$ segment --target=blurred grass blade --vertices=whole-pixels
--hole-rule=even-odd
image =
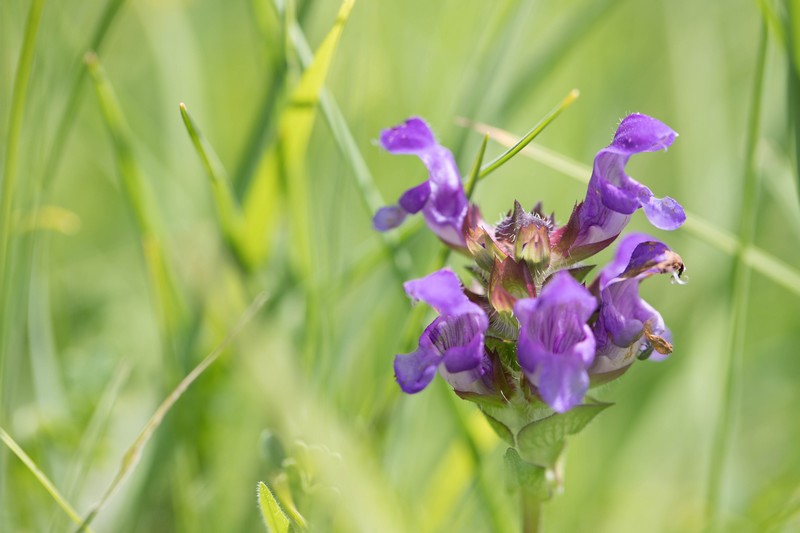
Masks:
[[[269,533],[288,533],[290,523],[288,518],[282,510],[279,504],[272,493],[264,482],[258,482],[258,502],[263,521]]]
[[[301,276],[307,281],[311,274],[310,209],[308,205],[308,188],[303,166],[314,121],[317,103],[344,25],[354,4],[354,0],[346,0],[341,4],[336,21],[317,51],[311,65],[303,74],[297,86],[293,89],[286,107],[282,112],[278,123],[277,142],[268,148],[261,161],[244,200],[244,212],[247,228],[246,241],[251,253],[262,262],[267,254],[266,237],[270,235],[278,213],[277,194],[279,176],[284,175],[283,181],[287,194],[287,206],[293,232],[293,259],[300,270]]]
[[[29,10],[24,35],[16,70],[10,107],[2,181],[2,194],[0,202],[0,280],[8,265],[8,244],[10,238],[13,206],[18,167],[19,145],[35,48],[38,30],[44,3],[44,0],[32,0]]]
[[[244,312],[225,338],[190,372],[183,379],[158,407],[136,439],[123,456],[119,470],[99,501],[92,507],[81,524],[79,531],[83,531],[91,523],[110,497],[133,470],[139,462],[144,448],[169,411],[191,385],[210,365],[214,363],[238,336],[244,328],[265,303],[268,297],[267,293],[260,293],[253,301]]]
[[[795,170],[798,187],[800,192],[800,100],[798,96],[800,92],[800,2],[796,0],[787,0],[786,5],[787,60],[788,64],[787,73],[788,88],[787,93],[787,105],[790,116],[789,120],[794,132]]]
[[[189,113],[185,104],[180,102],[180,110],[183,121],[188,133],[206,171],[211,179],[212,191],[223,235],[231,249],[244,266],[251,269],[257,266],[254,262],[254,258],[248,255],[248,248],[241,243],[244,232],[244,219],[241,211],[234,197],[229,178],[224,166],[208,141],[202,134]]]
[[[465,191],[467,199],[470,200],[474,192],[479,176],[489,138],[489,135],[484,135],[482,142],[475,160],[472,167],[465,186]]]
[[[4,380],[5,353],[8,341],[7,337],[9,324],[5,317],[10,312],[12,256],[10,244],[13,220],[12,215],[15,201],[20,139],[28,92],[28,87],[34,55],[38,30],[44,4],[44,0],[33,0],[30,5],[15,74],[10,105],[9,118],[2,171],[2,188],[0,192],[0,312],[4,316],[0,321],[0,380]]]
[[[689,233],[725,253],[732,255],[736,253],[738,249],[743,247],[743,262],[777,284],[800,295],[800,271],[754,245],[743,246],[739,239],[725,230],[719,229],[699,215],[687,212],[687,219],[681,228]],[[592,171],[591,167],[587,166],[564,155],[537,145],[532,144],[522,149],[522,154],[582,183],[587,183]],[[505,146],[513,146],[517,139],[514,135],[506,131],[480,123],[472,123],[471,127],[479,133],[489,135],[491,139]]]
[[[40,470],[36,464],[13,439],[1,426],[0,429],[0,438],[6,445],[23,463],[31,472],[45,489],[53,498],[62,510],[77,524],[81,524],[81,518],[71,505],[67,502],[57,489],[44,473]],[[91,529],[86,530],[91,532]]]
[[[132,210],[141,238],[151,286],[156,300],[160,324],[167,338],[173,339],[187,321],[186,307],[179,294],[160,239],[160,225],[157,218],[153,200],[134,157],[130,131],[110,82],[96,55],[90,52],[84,58],[97,93],[101,109],[113,141],[116,159],[125,195]]]
[[[75,71],[75,75],[70,86],[67,103],[59,120],[52,146],[49,153],[42,182],[44,188],[54,177],[61,159],[69,131],[79,107],[83,84],[86,71],[79,56],[79,64]],[[109,0],[106,4],[88,46],[81,48],[81,52],[87,50],[100,51],[109,29],[125,0]]]
[[[765,70],[768,47],[767,23],[763,20],[756,62],[747,131],[743,181],[739,213],[740,217],[739,239],[740,243],[733,258],[733,266],[730,277],[731,288],[729,333],[727,346],[723,347],[722,370],[724,377],[722,403],[713,438],[709,469],[706,508],[709,529],[716,530],[722,523],[722,509],[725,467],[735,437],[734,426],[741,407],[746,335],[752,273],[745,261],[748,247],[755,237],[759,191],[758,176],[756,166],[756,153],[760,131],[762,98],[765,82]]]
[[[320,90],[319,99],[320,107],[339,147],[340,152],[349,164],[353,172],[359,192],[364,203],[370,214],[374,213],[386,204],[379,191],[363,156],[335,99],[325,87]],[[407,279],[407,272],[411,263],[411,258],[407,250],[400,248],[398,239],[394,232],[377,232],[389,254],[392,266],[401,284]],[[300,25],[295,23],[290,30],[291,43],[305,68],[310,67],[313,59],[313,55]]]
[[[544,130],[562,111],[568,107],[578,98],[580,93],[577,89],[572,89],[563,100],[544,117],[525,135],[521,138],[505,152],[481,169],[477,179],[484,179],[492,172],[496,170],[520,152]],[[459,121],[469,128],[473,125],[468,121]]]
[[[503,95],[495,96],[496,101],[502,102],[502,116],[512,116],[517,113],[518,109],[532,93],[532,89],[548,78],[553,69],[562,62],[573,48],[584,42],[584,37],[617,7],[625,3],[618,0],[586,0],[576,7],[564,23],[550,24],[552,37],[543,44],[537,46],[537,56],[528,67],[520,70],[520,76]]]

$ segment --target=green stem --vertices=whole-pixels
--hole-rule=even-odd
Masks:
[[[525,490],[520,490],[521,501],[522,533],[539,533],[542,529],[542,503],[539,498]]]
[[[745,260],[748,245],[752,242],[755,231],[755,220],[757,204],[757,175],[755,167],[755,155],[758,138],[767,48],[767,35],[766,24],[762,23],[748,126],[744,170],[745,171],[740,212],[740,228],[739,245],[735,253],[731,277],[732,282],[731,325],[726,353],[728,357],[724,362],[726,367],[722,406],[718,424],[715,431],[710,464],[707,500],[707,515],[712,532],[720,526],[720,506],[725,464],[733,437],[733,431],[740,402],[744,348],[751,270]]]

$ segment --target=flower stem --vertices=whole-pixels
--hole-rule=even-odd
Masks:
[[[537,496],[529,491],[520,490],[521,499],[522,533],[537,533],[541,531],[542,519],[541,512],[542,502]]]

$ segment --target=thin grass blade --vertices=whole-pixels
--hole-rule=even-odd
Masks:
[[[238,336],[250,321],[266,302],[268,297],[267,293],[260,293],[253,301],[244,312],[225,338],[194,368],[181,381],[159,406],[135,440],[123,456],[120,468],[101,498],[91,509],[83,520],[78,531],[84,531],[92,521],[121,484],[130,474],[134,470],[140,459],[144,448],[167,414],[183,394],[202,373],[217,360]]]
[[[66,500],[45,474],[39,468],[36,464],[3,428],[0,426],[0,440],[18,457],[55,501],[71,520],[77,524],[81,524],[81,518],[72,506]],[[87,528],[86,530],[90,532],[93,530]]]
[[[251,269],[257,266],[254,262],[255,258],[248,255],[248,249],[242,241],[245,230],[243,214],[235,199],[228,175],[220,159],[191,116],[185,104],[180,102],[180,110],[183,121],[192,142],[211,181],[212,191],[221,229],[226,241],[234,254],[246,268]]]
[[[477,179],[485,179],[487,176],[507,162],[521,151],[543,131],[559,114],[573,103],[578,98],[580,93],[577,89],[572,89],[563,100],[544,117],[527,133],[506,151],[482,168]],[[460,122],[470,128],[471,124],[469,121],[462,121]]]

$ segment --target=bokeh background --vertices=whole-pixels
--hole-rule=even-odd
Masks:
[[[585,166],[609,142],[618,121],[631,111],[645,112],[669,124],[681,135],[668,152],[633,158],[628,172],[655,191],[678,199],[696,220],[672,233],[658,232],[638,213],[628,229],[649,231],[683,255],[691,281],[683,287],[652,278],[641,289],[673,330],[675,353],[663,363],[642,363],[595,395],[617,404],[569,442],[563,492],[544,508],[547,531],[704,531],[711,523],[725,531],[795,531],[800,529],[800,246],[796,140],[800,7],[797,2],[580,0],[573,2],[521,0],[356,1],[324,80],[326,112],[313,114],[315,100],[290,100],[308,58],[334,24],[339,4],[332,0],[225,2],[206,0],[3,0],[0,4],[0,148],[4,183],[13,175],[3,272],[0,424],[83,517],[99,499],[152,413],[185,374],[226,337],[253,300],[266,290],[268,300],[170,410],[126,478],[93,520],[95,531],[262,531],[255,485],[264,480],[318,531],[512,531],[518,528],[518,501],[505,491],[501,444],[473,405],[457,399],[440,380],[419,395],[404,396],[392,380],[393,354],[410,349],[429,316],[412,310],[401,281],[429,273],[442,253],[439,242],[415,220],[385,240],[371,230],[371,209],[425,178],[417,159],[389,156],[374,143],[380,130],[413,115],[424,116],[467,173],[482,136],[455,123],[462,116],[522,135],[574,87],[581,96],[535,142]],[[529,207],[539,200],[563,222],[586,186],[554,167],[520,155],[479,185],[474,198],[493,221],[517,199]],[[0,453],[0,531],[71,531],[76,527],[28,469],[4,446]],[[252,205],[255,260],[245,261],[231,249],[213,191],[228,190],[239,204],[259,179],[267,193]],[[230,188],[211,181],[183,123],[178,104],[183,101],[228,175]],[[41,10],[28,85],[14,89],[31,8]],[[90,77],[83,56],[93,48],[99,58]],[[116,99],[120,113],[108,119],[101,110]],[[314,125],[307,143],[301,142],[306,123]],[[504,149],[490,142],[489,157]]]

